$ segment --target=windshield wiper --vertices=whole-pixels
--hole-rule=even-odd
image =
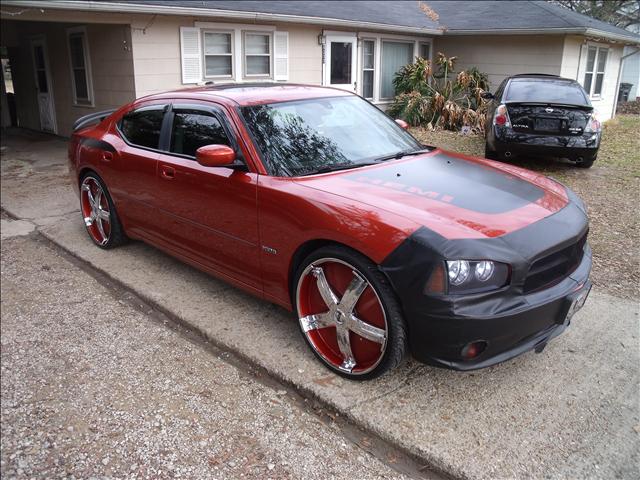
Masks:
[[[326,166],[321,168],[304,174],[305,175],[311,175],[321,173],[327,173],[335,171],[345,170],[357,168],[364,166],[374,165],[379,162],[364,162],[366,163],[342,164],[332,165]]]
[[[385,161],[393,159],[400,159],[407,156],[411,156],[420,154],[424,153],[428,153],[432,151],[432,147],[428,149],[408,150],[400,151],[394,154],[377,158],[376,161],[379,162]]]

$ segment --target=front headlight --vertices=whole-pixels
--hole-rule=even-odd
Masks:
[[[447,271],[448,289],[448,294],[479,293],[498,289],[507,284],[509,277],[509,265],[503,263],[486,260],[477,261],[463,260],[451,260],[446,262]]]

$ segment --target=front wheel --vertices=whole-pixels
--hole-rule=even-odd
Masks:
[[[584,159],[580,161],[576,161],[575,164],[578,168],[583,168],[587,169],[592,167],[596,159],[596,157],[591,157],[593,158]]]
[[[322,247],[306,258],[298,270],[296,278],[295,304],[302,334],[316,356],[331,370],[349,379],[362,380],[374,378],[399,365],[404,357],[406,350],[406,329],[398,301],[386,278],[370,260],[356,252],[341,246]]]

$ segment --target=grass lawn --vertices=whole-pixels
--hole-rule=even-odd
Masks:
[[[552,176],[572,189],[583,198],[588,208],[591,223],[589,239],[593,250],[594,264],[592,279],[596,289],[620,296],[637,299],[640,295],[640,115],[620,115],[606,123],[598,158],[591,169],[576,168],[568,162],[551,159],[513,159],[511,163]],[[484,156],[484,138],[480,136],[464,136],[448,131],[430,131],[414,127],[410,132],[423,143],[438,146],[445,149],[477,156]]]

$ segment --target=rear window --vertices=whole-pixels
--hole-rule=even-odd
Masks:
[[[164,113],[164,105],[155,105],[146,107],[127,113],[121,120],[119,126],[121,133],[128,142],[134,145],[149,148],[157,149],[159,145],[160,134]]]
[[[506,101],[513,102],[556,103],[574,105],[590,105],[582,87],[576,83],[558,80],[532,80],[514,80],[510,82],[505,98]]]

